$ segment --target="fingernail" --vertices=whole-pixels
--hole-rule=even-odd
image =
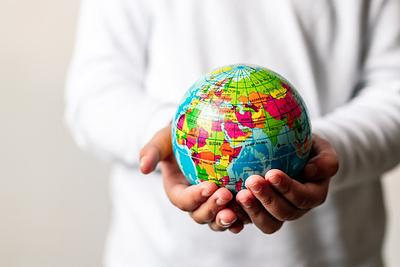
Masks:
[[[226,227],[230,227],[233,223],[234,222],[227,222],[222,219],[221,218],[220,222],[222,226]]]
[[[222,206],[228,203],[230,201],[227,199],[225,199],[221,197],[218,197],[216,201],[216,203],[218,206]]]
[[[262,188],[262,186],[258,183],[257,183],[250,185],[251,192],[252,191],[254,192],[257,193],[261,192]]]

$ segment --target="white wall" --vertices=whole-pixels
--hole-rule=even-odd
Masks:
[[[108,219],[107,167],[81,152],[76,148],[64,126],[63,119],[63,91],[66,68],[71,52],[78,4],[77,0],[0,0],[0,267],[96,267],[101,265],[101,255]]]
[[[71,52],[79,0],[0,0],[0,266],[15,267],[90,267],[100,266],[102,249],[109,216],[109,207],[107,187],[108,166],[77,150],[63,124],[63,90],[66,68]],[[391,220],[386,252],[389,267],[400,266],[400,254],[396,248],[400,247],[400,215],[399,211],[400,199],[396,193],[400,187],[400,172],[385,179]]]

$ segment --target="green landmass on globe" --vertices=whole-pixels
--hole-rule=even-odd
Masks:
[[[265,175],[269,169],[280,169],[293,178],[297,178],[307,162],[312,143],[311,138],[311,128],[308,114],[304,102],[299,94],[289,82],[275,72],[258,66],[237,64],[219,68],[205,75],[189,89],[178,108],[172,124],[172,142],[174,154],[178,165],[190,184],[197,184],[203,181],[209,181],[225,187],[235,193],[246,187],[244,181],[253,174]]]

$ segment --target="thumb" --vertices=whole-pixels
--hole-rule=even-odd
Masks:
[[[319,136],[315,134],[313,136],[313,144],[311,152],[311,157],[308,162],[304,169],[304,175],[307,181],[314,181],[322,179],[326,179],[331,177],[335,175],[338,170],[339,166],[339,162],[337,154],[335,150],[331,144],[326,140]]]
[[[143,174],[147,174],[151,173],[156,167],[159,162],[165,159],[172,153],[171,136],[171,125],[163,128],[156,133],[152,138],[142,149],[140,153],[140,168]]]

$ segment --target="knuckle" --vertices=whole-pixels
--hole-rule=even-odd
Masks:
[[[174,205],[181,210],[186,212],[190,212],[197,208],[197,207],[203,203],[203,199],[199,193],[192,196],[188,199],[178,199]]]
[[[292,221],[297,219],[301,217],[305,212],[295,211],[297,212],[293,212],[286,220],[287,221]]]
[[[215,217],[215,211],[213,210],[208,210],[205,214],[203,220],[208,223],[209,222],[213,221]]]
[[[177,208],[181,210],[183,210],[182,207],[183,209],[183,205],[181,203],[174,201],[171,199],[171,203]]]
[[[180,202],[177,202],[173,203],[177,208],[183,211],[188,212],[192,211],[187,203]]]
[[[337,157],[336,152],[332,151],[334,152],[323,152],[321,153],[321,157],[327,176],[329,176],[330,177],[336,174],[339,168],[339,161]]]
[[[281,189],[282,187],[281,192],[284,196],[285,195],[289,194],[291,192],[292,186],[291,187],[292,181],[290,180],[287,182],[285,182],[281,184]]]
[[[212,182],[207,182],[209,181],[205,182],[204,182],[207,186],[209,191],[214,193],[216,191],[219,189],[218,185]]]
[[[281,189],[278,191],[280,191],[282,195],[286,195],[290,194],[293,190],[291,189],[293,189],[292,185],[293,181],[291,179],[287,180],[288,179],[282,179],[282,182],[280,186]]]
[[[257,219],[257,218],[261,216],[262,212],[261,214],[261,209],[255,208],[253,207],[248,209],[247,208],[246,212],[252,221]]]
[[[208,209],[197,210],[193,212],[189,212],[193,220],[199,224],[203,224],[210,223],[215,220],[216,210],[212,208],[208,208]]]
[[[327,188],[322,191],[315,192],[315,194],[313,195],[308,196],[301,199],[299,199],[297,207],[302,210],[308,210],[316,207],[321,205],[327,200],[328,190]]]
[[[198,205],[204,202],[205,200],[205,199],[201,194],[201,190],[198,191],[198,193],[197,191],[193,197],[192,202],[193,205]]]
[[[277,215],[277,219],[281,221],[287,221],[292,219],[295,215],[295,213],[293,212],[285,211],[283,212],[279,212],[281,213]]]
[[[298,205],[298,208],[303,209],[307,209],[312,207],[312,202],[310,198],[306,197],[303,198],[297,201]]]
[[[273,197],[269,195],[265,195],[267,196],[263,196],[260,200],[263,206],[271,206],[273,202]]]
[[[191,216],[194,221],[199,224],[205,224],[209,222],[207,222],[198,216],[193,216],[193,215]]]

